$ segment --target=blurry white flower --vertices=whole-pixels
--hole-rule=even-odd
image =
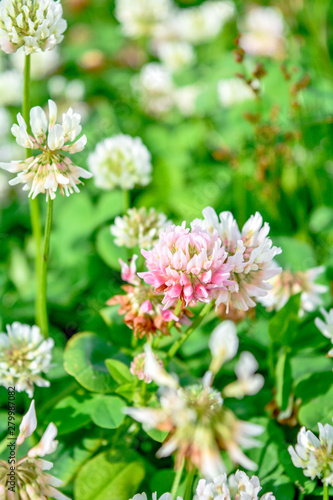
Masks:
[[[146,354],[145,352],[135,356],[135,357],[131,363],[130,368],[130,372],[140,380],[142,380],[148,384],[152,382],[152,378],[145,372]],[[158,363],[159,363],[161,367],[163,366],[163,362],[159,359],[157,355],[155,354],[155,358]]]
[[[233,462],[237,463],[248,469],[253,469],[257,466],[241,451],[241,447],[248,448],[253,447],[259,444],[253,437],[262,433],[262,427],[238,420],[231,410],[225,407],[220,393],[209,385],[212,381],[212,374],[208,372],[200,384],[184,387],[180,387],[174,379],[158,364],[149,351],[146,351],[147,358],[145,371],[158,383],[170,385],[160,389],[160,407],[127,408],[125,412],[133,418],[149,427],[169,433],[157,454],[158,457],[166,457],[175,452],[176,468],[179,468],[184,458],[190,460],[204,476],[214,477],[222,473],[225,469],[220,450],[225,449]]]
[[[253,475],[250,480],[244,471],[237,470],[236,473],[231,475],[230,475],[228,479],[225,473],[218,476],[211,482],[201,479],[198,484],[194,500],[258,500],[258,494],[262,488],[260,485],[259,478]],[[276,500],[272,493],[266,493],[260,498],[263,500]]]
[[[242,103],[247,100],[251,100],[255,99],[256,95],[252,88],[241,79],[239,78],[231,78],[218,81],[218,94],[219,102],[225,107],[230,107],[236,104]]]
[[[31,398],[34,390],[34,385],[41,387],[49,387],[50,383],[39,375],[43,372],[45,373],[49,370],[52,355],[51,354],[54,342],[51,338],[45,340],[37,326],[32,327],[16,322],[14,322],[11,326],[7,325],[7,334],[3,333],[0,334],[0,384],[6,388],[14,386],[18,392],[25,391]]]
[[[152,208],[148,211],[144,206],[138,209],[136,208],[128,209],[124,216],[115,218],[114,225],[111,226],[111,232],[115,237],[115,243],[119,246],[124,246],[128,248],[133,248],[137,246],[141,248],[147,249],[151,248],[159,236],[159,232],[165,229],[171,222],[167,220],[167,218],[165,214],[157,212]]]
[[[326,337],[331,340],[331,341],[333,345],[333,308],[328,312],[325,311],[325,309],[321,308],[320,311],[324,317],[324,322],[322,319],[318,318],[315,319],[315,324],[322,334]],[[328,352],[328,356],[329,356],[333,357],[333,348]]]
[[[120,134],[104,140],[97,144],[95,151],[88,156],[88,164],[90,169],[94,175],[96,185],[104,190],[113,189],[118,187],[122,189],[132,189],[136,186],[146,186],[151,180],[151,176],[152,166],[150,153],[139,137],[134,138],[128,135]]]
[[[157,385],[171,388],[172,389],[177,389],[179,384],[178,384],[177,380],[167,373],[163,366],[163,363],[161,364],[152,351],[150,345],[146,344],[144,348],[146,356],[145,361],[144,370],[145,376],[154,381]]]
[[[90,178],[92,174],[80,167],[74,165],[68,155],[83,151],[87,141],[85,134],[77,142],[73,142],[81,132],[80,115],[73,112],[72,108],[62,115],[62,124],[56,124],[57,116],[57,105],[49,99],[49,116],[48,120],[43,109],[38,106],[30,109],[30,123],[33,136],[28,133],[26,124],[21,114],[17,114],[18,124],[13,124],[12,131],[18,144],[25,148],[42,151],[40,155],[30,157],[23,161],[13,161],[9,163],[0,163],[0,167],[12,173],[18,173],[17,177],[9,181],[10,185],[24,184],[23,190],[30,190],[29,194],[33,199],[40,193],[46,193],[46,198],[54,199],[58,188],[61,194],[68,196],[75,191],[79,192],[77,185],[83,183],[79,178]]]
[[[282,57],[284,50],[285,40],[283,35],[284,27],[282,13],[274,7],[256,6],[250,9],[243,23],[241,37],[240,35],[239,46],[246,52],[253,55],[273,57]]]
[[[170,493],[165,493],[158,499],[157,498],[157,494],[156,492],[152,494],[152,500],[172,500],[174,499],[172,497]],[[131,499],[129,500],[147,500],[147,496],[146,493],[141,493],[143,494],[137,494]],[[173,500],[183,500],[182,499],[182,498],[178,496],[176,497],[178,498]]]
[[[2,500],[11,500],[15,498],[19,498],[23,500],[38,500],[50,498],[57,500],[71,500],[55,488],[61,485],[62,481],[49,474],[44,472],[49,470],[53,467],[52,463],[41,458],[48,454],[52,453],[57,449],[58,442],[53,440],[57,433],[57,430],[55,425],[51,423],[43,435],[39,444],[30,450],[27,455],[15,462],[15,497],[9,489],[10,485],[7,481],[11,468],[11,461],[0,461],[0,492]],[[35,403],[33,400],[27,413],[23,418],[20,427],[20,433],[17,440],[17,446],[20,446],[35,430],[37,426],[37,419],[35,409]]]
[[[268,281],[272,287],[268,292],[266,296],[260,298],[259,300],[269,311],[274,310],[280,310],[287,302],[291,296],[301,293],[300,310],[300,316],[307,312],[315,311],[318,306],[322,305],[322,301],[320,294],[324,293],[329,289],[325,286],[314,282],[319,274],[323,273],[325,269],[322,265],[305,271],[298,271],[294,273],[286,269]]]
[[[178,38],[195,44],[206,42],[216,37],[220,32],[225,24],[232,18],[235,13],[235,7],[233,2],[220,0],[204,1],[199,7],[194,7],[179,9],[176,13],[170,20],[170,27],[171,31],[177,34]]]
[[[42,79],[51,74],[55,72],[59,66],[61,61],[60,56],[60,52],[56,46],[55,49],[51,51],[45,52],[36,52],[31,55],[31,78],[35,80]],[[19,49],[16,53],[12,55],[11,59],[13,63],[14,68],[22,73],[24,69],[25,59],[25,54],[23,49]]]
[[[165,41],[158,44],[156,50],[157,55],[160,60],[170,71],[177,71],[190,64],[195,60],[195,53],[192,45],[187,42],[181,41]]]
[[[249,352],[245,351],[240,354],[239,360],[236,365],[235,372],[238,380],[226,386],[223,391],[223,395],[226,397],[233,397],[241,399],[246,395],[254,395],[260,391],[264,384],[264,377],[260,374],[254,374],[258,368],[258,364],[254,356]]]
[[[212,361],[210,369],[213,373],[217,373],[223,364],[233,358],[237,354],[239,342],[236,330],[235,323],[229,320],[226,320],[217,326],[212,333],[209,342],[209,346],[212,357]]]
[[[173,8],[173,4],[171,0],[116,0],[116,5],[115,16],[122,25],[123,30],[126,35],[134,38],[148,36],[152,34],[157,24],[164,21],[170,14]]]
[[[63,40],[63,34],[66,29],[67,24],[63,17],[63,12],[60,0],[2,0],[0,3],[0,46],[3,51],[9,54],[22,47],[26,55],[36,52],[51,50]]]
[[[193,115],[196,109],[196,101],[200,93],[199,87],[195,84],[193,85],[188,85],[181,87],[175,89],[173,93],[173,98],[174,104],[181,114],[185,116],[189,116]]]
[[[10,124],[11,120],[10,113],[5,108],[1,107],[0,108],[0,140],[5,136],[7,135],[10,129]]]
[[[305,476],[309,477],[313,480],[317,477],[324,483],[333,486],[333,426],[327,424],[323,426],[321,423],[318,423],[319,433],[319,440],[311,431],[307,431],[304,426],[300,430],[297,437],[297,442],[295,449],[291,446],[287,447],[291,457],[292,461],[295,467],[302,468]]]
[[[14,70],[9,70],[0,72],[0,106],[16,106],[20,105],[22,101],[23,87],[23,75],[21,72]]]
[[[149,63],[143,66],[138,76],[133,81],[133,87],[138,92],[140,101],[142,106],[147,113],[155,115],[160,115],[170,110],[173,106],[173,93],[175,88],[173,83],[171,73],[162,64],[156,63]]]
[[[8,183],[9,179],[7,175],[1,172],[0,173],[0,207],[4,205],[7,201],[9,196],[10,190]],[[1,153],[1,147],[0,149],[0,155]]]
[[[227,291],[221,291],[216,302],[216,306],[222,303],[228,305],[230,301],[234,308],[246,311],[251,307],[255,307],[260,298],[264,297],[272,287],[268,280],[281,272],[281,268],[277,268],[272,259],[281,252],[281,248],[274,247],[268,235],[270,229],[268,223],[263,223],[263,218],[258,212],[249,218],[240,232],[237,223],[230,212],[221,212],[218,219],[216,212],[210,207],[203,209],[204,221],[197,220],[196,222],[211,231],[216,229],[229,256],[227,263],[234,266],[229,278],[235,283],[229,286]]]

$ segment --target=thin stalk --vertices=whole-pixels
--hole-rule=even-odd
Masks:
[[[130,207],[131,209],[131,198],[130,191],[128,190],[123,190],[124,198],[124,212],[126,212]]]
[[[184,467],[185,461],[183,458],[182,462],[181,466],[180,466],[175,475],[171,491],[171,496],[173,500],[177,499],[176,498],[177,490],[178,490]]]
[[[40,222],[40,210],[38,198],[32,199],[30,197],[30,216],[32,231],[35,247],[35,320],[37,325],[41,328],[41,302],[40,298],[41,280],[41,273],[42,255],[41,251],[42,241],[42,232]],[[30,108],[30,81],[31,59],[30,55],[25,56],[24,77],[22,112],[23,117],[27,125],[28,132],[30,132],[30,122],[29,118]],[[31,155],[31,150],[26,148],[26,156],[28,159]]]
[[[324,483],[323,484],[323,500],[329,500],[329,488],[328,484]]]
[[[175,355],[179,349],[183,344],[190,336],[200,325],[213,306],[213,300],[211,302],[205,305],[191,325],[188,328],[176,342],[170,348],[164,361],[166,365]]]
[[[195,467],[192,466],[192,468],[189,472],[187,477],[186,488],[184,498],[184,500],[192,500],[193,496],[193,486],[195,475],[196,470]]]
[[[53,205],[53,200],[49,199],[47,205],[47,212],[45,228],[44,241],[42,260],[41,275],[41,288],[40,292],[41,306],[41,331],[46,338],[48,335],[48,326],[47,303],[47,273],[49,253],[50,241],[51,229],[52,225]]]

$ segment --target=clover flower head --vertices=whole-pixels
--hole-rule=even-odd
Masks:
[[[175,86],[173,82],[170,70],[160,63],[155,62],[151,62],[142,67],[139,74],[133,80],[133,88],[138,95],[139,100],[146,113],[156,116],[161,116],[171,110],[174,104],[174,99],[173,95],[175,90]]]
[[[293,449],[292,445],[288,447],[289,454],[295,467],[302,468],[305,476],[310,477],[312,481],[317,477],[324,483],[333,486],[333,426],[329,424],[322,425],[321,423],[318,423],[319,433],[319,438],[313,433],[304,427],[301,428],[297,436],[297,443]]]
[[[261,434],[263,430],[260,426],[238,420],[231,410],[224,407],[220,392],[211,387],[212,379],[212,373],[208,372],[200,383],[184,387],[181,387],[176,379],[167,373],[165,369],[156,362],[149,348],[147,348],[145,372],[160,386],[159,395],[159,407],[127,408],[126,413],[136,420],[144,424],[148,427],[167,432],[168,435],[157,454],[158,457],[165,457],[175,453],[176,468],[179,468],[184,458],[189,459],[196,468],[204,475],[208,477],[214,477],[224,472],[225,469],[219,449],[225,449],[229,454],[231,460],[249,469],[253,469],[257,466],[242,452],[241,447],[249,448],[260,444],[252,437]]]
[[[252,353],[245,351],[241,353],[241,354],[235,368],[235,372],[237,377],[237,381],[231,383],[224,388],[223,393],[224,397],[235,397],[241,400],[246,395],[253,395],[258,393],[264,385],[264,377],[260,374],[255,373],[258,368],[258,363]]]
[[[230,212],[223,212],[218,216],[212,208],[208,207],[203,210],[204,221],[194,221],[212,233],[216,231],[228,253],[228,263],[233,266],[230,277],[233,283],[220,293],[216,302],[217,306],[222,303],[227,305],[231,303],[234,308],[246,311],[251,307],[255,307],[260,298],[265,296],[272,287],[268,280],[278,274],[282,270],[273,263],[273,258],[280,253],[281,249],[272,245],[272,241],[268,236],[270,228],[268,224],[263,222],[262,216],[258,212],[249,218],[240,232],[237,223]]]
[[[56,426],[50,422],[39,443],[28,451],[27,455],[15,462],[15,493],[18,498],[29,500],[52,498],[56,500],[71,500],[56,489],[63,482],[46,472],[53,467],[52,463],[43,459],[44,456],[52,453],[56,450],[58,443],[55,439],[57,432]],[[37,420],[34,400],[33,400],[27,413],[23,418],[20,427],[20,432],[16,443],[18,447],[24,442],[26,438],[33,434],[37,427]],[[0,460],[0,492],[2,500],[12,500],[14,497],[9,489],[10,485],[7,481],[11,468],[10,463]]]
[[[151,248],[153,244],[158,238],[159,232],[165,229],[171,223],[163,213],[159,213],[153,207],[149,211],[144,207],[137,209],[136,208],[128,209],[125,215],[121,217],[119,216],[115,218],[114,225],[111,226],[111,232],[115,237],[115,243],[119,246],[124,246],[128,248],[133,248],[137,246],[141,248]]]
[[[150,153],[139,137],[134,138],[125,134],[120,134],[104,140],[97,144],[95,151],[89,155],[88,160],[89,167],[95,177],[95,184],[102,189],[109,190],[116,188],[120,188],[126,190],[132,189],[136,186],[146,186],[151,180],[151,176],[152,166]]]
[[[1,0],[0,5],[0,46],[2,50],[8,54],[15,52],[22,47],[26,55],[36,52],[51,50],[64,39],[63,34],[66,29],[67,24],[63,17],[63,10],[60,0]]]
[[[49,387],[49,382],[41,377],[42,372],[46,373],[49,369],[52,355],[51,353],[54,343],[53,339],[44,339],[36,325],[32,327],[16,322],[14,322],[11,326],[7,325],[7,334],[3,333],[0,334],[0,384],[6,388],[14,386],[18,392],[25,391],[32,398],[35,385],[42,387]]]
[[[260,298],[260,302],[266,307],[268,311],[274,310],[278,311],[286,304],[290,297],[297,294],[301,294],[299,315],[302,316],[306,312],[313,312],[318,306],[322,305],[322,300],[320,296],[328,290],[327,286],[315,282],[316,278],[326,269],[322,266],[320,266],[303,271],[292,272],[291,270],[285,270],[268,280],[271,287],[266,296]],[[276,269],[279,266],[275,265]]]
[[[161,42],[157,44],[156,51],[158,57],[165,66],[171,71],[177,71],[187,66],[192,63],[195,59],[195,53],[193,48],[191,44],[185,41],[170,41],[166,40]]]
[[[140,380],[142,380],[147,383],[151,383],[152,379],[147,372],[145,372],[146,357],[146,353],[145,352],[136,356],[131,363],[130,368],[131,373],[136,376]],[[154,355],[155,359],[160,366],[163,366],[163,362],[159,359],[157,355]]]
[[[238,499],[251,500],[258,500],[258,494],[262,488],[261,487],[258,477],[254,476],[249,478],[244,471],[237,470],[235,474],[230,475],[229,477],[224,473],[214,478],[213,481],[208,481],[204,479],[199,480],[194,500],[234,500]],[[261,498],[261,500],[276,500],[272,493],[266,493]]]
[[[85,135],[75,141],[76,137],[81,133],[80,115],[73,112],[72,108],[62,115],[62,124],[57,124],[57,107],[53,100],[49,100],[49,115],[48,119],[42,107],[33,107],[30,112],[30,123],[32,134],[28,132],[27,125],[20,112],[17,116],[18,124],[13,124],[12,133],[16,139],[17,144],[25,148],[42,151],[38,155],[30,157],[22,161],[13,161],[9,163],[0,163],[0,167],[12,173],[17,173],[17,177],[8,182],[12,185],[23,183],[23,190],[29,190],[29,196],[34,198],[41,193],[46,193],[46,198],[54,199],[58,188],[61,194],[68,196],[75,191],[79,192],[78,184],[83,184],[79,177],[90,178],[92,174],[74,164],[68,155],[80,152],[84,149],[87,140]]]
[[[146,259],[146,265],[149,271],[137,274],[148,284],[152,285],[158,293],[163,293],[164,297],[162,301],[166,309],[172,306],[181,299],[186,306],[190,304],[209,303],[218,295],[221,290],[226,290],[231,283],[229,277],[233,266],[226,263],[227,255],[216,231],[211,233],[192,222],[191,229],[187,228],[185,222],[180,226],[170,225],[165,231],[160,233],[159,241],[155,243],[152,250],[142,250],[142,254]]]
[[[315,320],[315,324],[322,334],[326,337],[331,340],[331,341],[333,345],[333,308],[328,312],[325,311],[325,309],[321,308],[320,311],[324,317],[324,321],[320,318],[316,318]],[[328,356],[333,357],[333,348],[329,351]]]
[[[135,38],[147,36],[151,35],[158,24],[164,21],[169,16],[173,9],[173,4],[171,0],[136,0],[134,3],[133,0],[116,0],[116,7],[115,16],[121,24],[124,32],[128,37]]]

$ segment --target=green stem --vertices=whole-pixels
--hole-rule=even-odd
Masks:
[[[179,349],[183,344],[198,327],[202,322],[205,317],[211,309],[213,305],[213,300],[211,302],[205,305],[191,325],[188,328],[174,344],[170,348],[164,361],[166,365],[175,355]]]
[[[196,470],[195,467],[191,466],[193,467],[192,470],[189,471],[187,478],[186,488],[184,498],[184,500],[192,500],[193,496],[193,486],[195,475]]]
[[[171,491],[171,495],[173,500],[176,500],[177,489],[178,490],[184,467],[185,461],[183,458],[182,462],[181,466],[180,466],[175,475]]]
[[[53,200],[49,199],[47,205],[47,212],[45,228],[44,241],[43,253],[42,257],[41,276],[40,302],[41,310],[41,331],[46,338],[48,335],[48,326],[47,303],[47,272],[49,252],[51,230],[52,224],[53,204]]]
[[[40,222],[40,211],[39,202],[37,198],[33,199],[30,199],[30,217],[33,237],[35,245],[35,280],[36,284],[35,307],[35,320],[37,325],[41,328],[41,308],[40,306],[41,302],[40,298],[41,280],[41,271],[42,255],[41,251],[42,239],[42,232]],[[22,112],[23,117],[27,125],[28,132],[30,132],[30,122],[29,118],[30,108],[30,78],[31,60],[30,55],[25,56],[24,77]],[[26,148],[26,156],[28,159],[31,155],[31,150]]]
[[[124,198],[124,212],[126,212],[130,207],[131,209],[131,198],[130,191],[128,190],[123,190]]]
[[[323,483],[323,500],[329,500],[329,488],[328,484]]]

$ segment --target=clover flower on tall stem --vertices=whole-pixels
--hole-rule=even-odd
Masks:
[[[51,422],[47,428],[38,444],[29,450],[25,457],[17,459],[15,455],[15,494],[9,489],[11,486],[7,476],[11,470],[11,463],[0,460],[0,496],[2,500],[12,500],[17,498],[27,500],[35,500],[53,498],[56,500],[71,500],[57,489],[63,482],[46,472],[53,467],[52,463],[43,459],[44,456],[53,453],[56,449],[59,442],[55,440],[57,433],[57,427]],[[20,432],[16,442],[16,452],[26,439],[32,435],[37,427],[37,419],[35,409],[35,401],[33,400],[27,413],[22,419],[20,426]]]
[[[167,373],[165,369],[158,362],[148,345],[146,351],[145,373],[160,387],[159,394],[159,406],[138,408],[133,407],[127,408],[126,413],[145,425],[169,433],[157,454],[158,457],[165,457],[175,453],[175,468],[179,469],[185,460],[197,468],[203,476],[214,477],[224,472],[225,468],[220,452],[221,448],[226,450],[232,461],[249,469],[255,469],[256,465],[242,452],[241,447],[250,448],[259,444],[254,437],[262,433],[263,429],[257,425],[239,420],[233,412],[224,406],[221,393],[212,387],[214,373],[209,370],[200,382],[182,388],[176,379]],[[237,348],[232,348],[228,353],[229,337],[235,335],[234,326],[228,325],[233,330],[230,334],[224,330],[220,333],[224,338],[225,349],[213,352],[215,357],[219,357],[223,360],[215,365],[220,367],[227,359],[231,359],[236,354]],[[218,342],[215,335],[215,345],[223,345],[223,338]]]

